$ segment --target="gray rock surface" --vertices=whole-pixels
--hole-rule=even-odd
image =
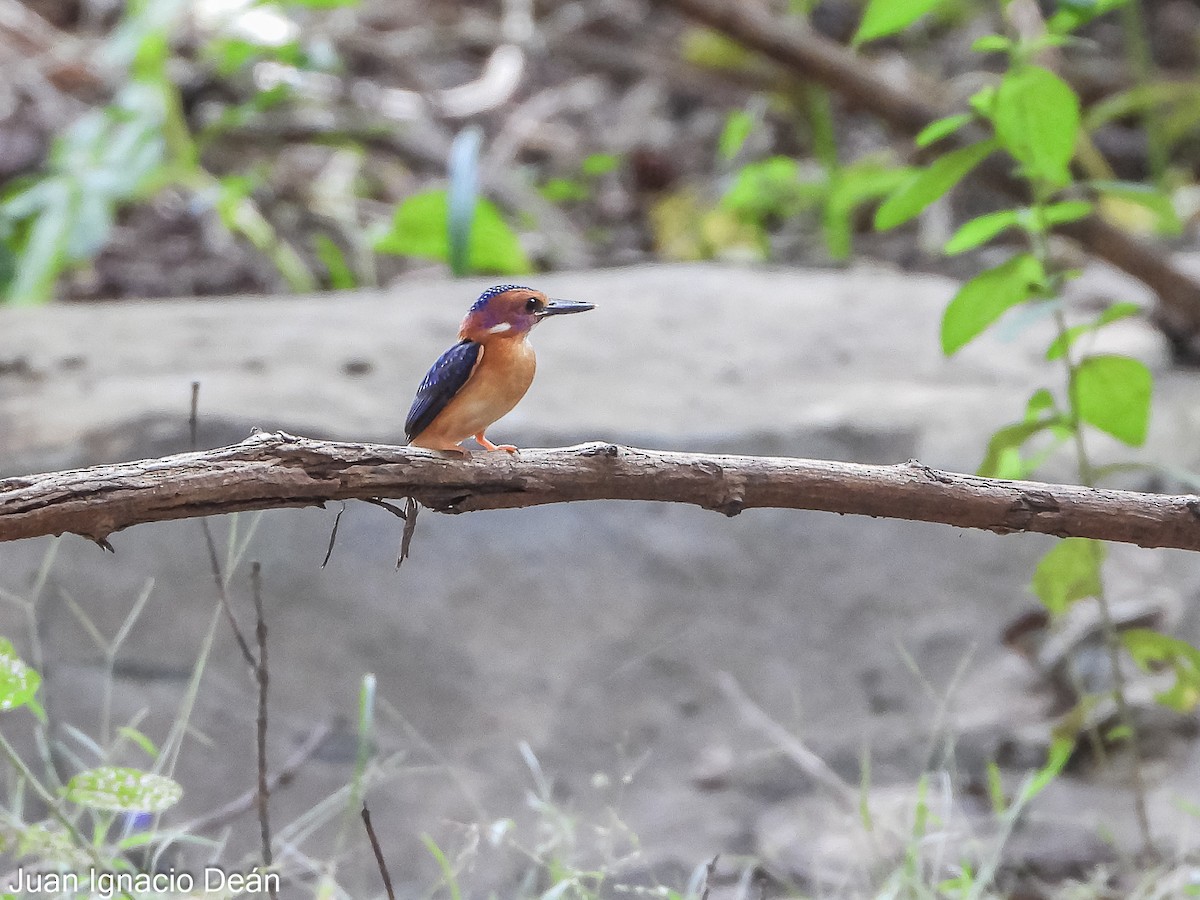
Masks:
[[[398,753],[392,772],[367,794],[403,896],[420,895],[437,877],[419,836],[428,832],[451,854],[471,845],[473,830],[512,816],[524,846],[554,838],[570,856],[571,829],[547,836],[548,822],[574,820],[581,863],[610,864],[630,879],[683,885],[693,867],[714,855],[767,854],[812,786],[770,742],[747,728],[714,681],[721,670],[854,785],[864,749],[871,753],[873,784],[913,785],[922,768],[942,765],[953,736],[956,784],[967,785],[1018,726],[1049,721],[1035,673],[999,644],[1003,626],[1029,605],[1026,584],[1047,538],[957,531],[939,526],[768,510],[729,519],[691,508],[597,503],[450,517],[423,514],[409,563],[394,571],[398,520],[361,503],[345,510],[331,565],[319,568],[337,510],[295,510],[213,521],[219,547],[248,545],[230,579],[240,612],[248,622],[247,560],[262,561],[272,656],[272,760],[283,760],[316,723],[341,716],[337,734],[274,801],[280,828],[347,782],[353,764],[356,697],[364,673],[378,677],[377,759]],[[1040,359],[1050,322],[1003,325],[950,361],[935,343],[940,312],[955,287],[948,281],[865,268],[833,272],[682,266],[540,276],[533,283],[554,295],[596,302],[596,312],[543,326],[534,336],[541,371],[527,399],[489,436],[527,446],[605,439],[673,449],[783,454],[974,469],[990,430],[1021,415],[1029,391],[1062,375]],[[240,440],[253,426],[342,439],[397,440],[415,383],[446,344],[482,280],[404,283],[386,292],[312,298],[130,303],[0,311],[0,475],[185,450],[189,383],[200,380],[203,444]],[[83,620],[112,636],[149,580],[154,591],[116,658],[112,715],[118,724],[147,709],[141,729],[163,741],[214,613],[215,593],[198,522],[139,527],[113,536],[114,557],[75,537],[0,545],[0,630],[30,653],[31,638],[21,607],[48,552],[56,553],[36,609],[50,715],[96,734],[107,667]],[[254,687],[224,622],[219,625],[176,776],[185,784],[184,818],[252,787]],[[1145,359],[1158,378],[1158,407],[1144,458],[1194,469],[1200,452],[1200,376],[1170,369],[1163,341],[1147,323],[1129,319],[1102,336],[1106,345]],[[1122,591],[1172,591],[1181,601],[1180,633],[1196,639],[1200,564],[1185,553],[1128,550],[1112,554]],[[1070,814],[1128,844],[1132,834],[1128,796],[1110,777],[1079,775],[1051,788],[1036,811],[1050,820]],[[1161,746],[1151,770],[1160,829],[1173,834],[1172,801],[1196,802],[1200,757],[1188,738]],[[482,840],[464,856],[471,888],[514,882],[527,865],[520,854]],[[353,829],[342,872],[353,897],[379,891],[360,833]],[[337,817],[283,855],[292,873],[334,852]],[[242,816],[224,853],[229,861],[253,856],[255,824]],[[1097,453],[1109,460],[1131,455],[1097,439]],[[1126,480],[1137,487],[1175,482],[1135,473]],[[1048,474],[1069,478],[1069,460],[1053,461]],[[770,860],[784,869],[803,849]]]

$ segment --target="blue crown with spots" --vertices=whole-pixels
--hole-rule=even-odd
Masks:
[[[480,310],[487,304],[489,300],[498,295],[511,290],[532,290],[524,286],[513,284],[500,284],[492,287],[486,290],[480,295],[471,308],[469,312],[474,312]]]

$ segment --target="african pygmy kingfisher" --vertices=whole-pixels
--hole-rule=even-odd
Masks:
[[[482,292],[463,320],[459,330],[460,342],[441,355],[420,384],[404,427],[409,445],[469,455],[459,444],[471,436],[488,451],[503,450],[514,453],[519,449],[512,445],[497,445],[486,439],[485,429],[512,410],[531,386],[536,366],[535,354],[527,339],[531,329],[546,317],[588,311],[595,307],[589,303],[549,299],[544,293],[526,287],[504,284]]]

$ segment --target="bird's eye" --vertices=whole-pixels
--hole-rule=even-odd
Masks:
[[[535,298],[530,298],[525,305],[527,312],[532,313],[536,312],[540,307],[539,301]]]

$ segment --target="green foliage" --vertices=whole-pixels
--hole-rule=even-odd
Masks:
[[[0,638],[0,712],[15,710],[32,703],[41,682],[40,674],[25,663],[16,652],[10,641],[5,638]]]
[[[922,129],[914,139],[916,146],[924,148],[933,144],[953,134],[974,120],[974,115],[970,113],[963,113],[947,116],[939,119]]]
[[[1080,337],[1094,332],[1106,325],[1141,313],[1141,307],[1134,303],[1120,302],[1109,307],[1089,322],[1071,327],[1060,333],[1048,347],[1046,353],[1046,360],[1061,359]]]
[[[97,810],[136,813],[140,812],[155,813],[164,811],[177,803],[182,795],[182,787],[170,778],[125,767],[103,766],[79,773],[68,782],[65,791],[66,799],[81,806]]]
[[[1012,479],[1026,479],[1033,474],[1057,444],[1069,438],[1072,433],[1069,420],[1058,409],[1050,391],[1044,388],[1035,391],[1028,402],[1023,420],[997,429],[990,438],[984,459],[976,473],[986,477]],[[1031,438],[1048,431],[1056,440],[1049,448],[1028,457],[1022,456],[1021,450]]]
[[[998,141],[986,140],[948,153],[940,157],[928,166],[913,173],[900,184],[878,208],[875,218],[875,227],[880,230],[888,230],[911,220],[936,200],[943,196],[998,147]]]
[[[581,164],[581,171],[584,176],[595,178],[607,174],[616,170],[620,164],[620,158],[617,154],[607,153],[594,153],[587,156]]]
[[[589,200],[594,194],[598,180],[617,169],[621,161],[619,155],[606,153],[595,153],[585,157],[580,166],[578,177],[553,177],[546,180],[539,188],[540,193],[547,199],[556,203],[571,203]]]
[[[1068,43],[1070,30],[1122,4],[1122,0],[1063,0],[1049,23],[1049,34],[1029,39],[990,35],[974,42],[976,51],[1005,53],[1008,64],[997,85],[981,88],[969,101],[972,110],[932,123],[917,136],[919,146],[933,146],[976,119],[992,131],[989,139],[944,153],[899,187],[878,208],[875,225],[883,230],[906,222],[939,197],[994,150],[1004,151],[1034,200],[1027,208],[999,210],[965,222],[944,246],[947,254],[962,253],[985,245],[1007,232],[1019,232],[1029,247],[967,281],[948,304],[942,320],[941,343],[947,356],[960,350],[1012,308],[1024,304],[1049,304],[1058,330],[1044,355],[1066,373],[1066,390],[1058,397],[1047,387],[1032,394],[1022,419],[997,429],[990,438],[980,475],[1027,479],[1056,447],[1073,439],[1082,480],[1090,485],[1095,476],[1084,439],[1084,429],[1095,428],[1131,446],[1141,446],[1147,438],[1154,376],[1142,361],[1122,355],[1078,353],[1082,339],[1115,322],[1140,312],[1136,304],[1118,303],[1086,321],[1070,325],[1057,299],[1064,283],[1074,274],[1055,265],[1047,239],[1050,229],[1125,205],[1148,209],[1161,233],[1178,233],[1179,222],[1166,196],[1146,186],[1100,180],[1076,184],[1072,166],[1084,129],[1133,110],[1136,105],[1129,97],[1085,121],[1076,91],[1056,74],[1032,62],[1043,48]],[[1114,671],[1119,664],[1116,648],[1120,640],[1144,669],[1166,665],[1174,669],[1176,684],[1157,698],[1161,703],[1185,712],[1200,704],[1200,651],[1183,641],[1145,629],[1117,635],[1101,576],[1105,546],[1089,539],[1071,538],[1059,542],[1038,562],[1031,587],[1050,615],[1059,616],[1083,598],[1094,598],[1100,611]],[[1056,757],[1030,786],[1035,792],[1064,765],[1069,749],[1058,748]],[[1120,722],[1108,734],[1109,739],[1133,736],[1133,724],[1123,711]],[[1122,679],[1115,678],[1119,710],[1127,707]],[[1025,452],[1032,440],[1052,439],[1039,453]],[[1077,709],[1085,710],[1091,698],[1081,697]]]
[[[1140,360],[1118,355],[1098,355],[1084,358],[1075,369],[1072,385],[1075,404],[1081,419],[1131,446],[1139,446],[1144,443],[1148,428],[1154,377]]]
[[[1061,615],[1073,603],[1083,598],[1096,596],[1102,590],[1101,577],[1101,567],[1105,553],[1104,545],[1092,540],[1079,538],[1067,538],[1056,544],[1040,561],[1035,571],[1032,582],[1033,591],[1052,615]]]
[[[396,208],[390,228],[375,239],[373,248],[379,252],[433,259],[449,262],[450,256],[448,195],[446,190],[430,190],[411,195]],[[498,208],[488,200],[482,198],[477,201],[471,226],[466,265],[471,272],[514,275],[530,272],[531,267],[517,237],[504,220]]]
[[[1150,185],[1130,182],[1101,180],[1088,182],[1087,186],[1098,194],[1102,202],[1107,201],[1119,201],[1141,207],[1150,212],[1154,216],[1156,231],[1165,236],[1180,236],[1183,232],[1183,224],[1170,199],[1160,190]]]
[[[731,112],[728,116],[718,140],[718,154],[722,160],[730,161],[738,154],[753,130],[755,122],[753,117],[745,110],[738,109]]]
[[[1023,175],[1034,183],[1042,182],[1054,188],[1062,188],[1071,182],[1071,175],[1068,166],[1074,154],[1080,123],[1080,102],[1073,89],[1054,73],[1038,66],[1028,65],[1010,70],[1003,79],[992,100],[991,119],[1002,147],[1021,164]]]
[[[741,166],[721,201],[721,206],[764,236],[773,223],[813,210],[819,210],[827,248],[834,259],[844,259],[850,256],[855,214],[861,207],[889,193],[912,174],[910,169],[895,166],[883,158],[871,156],[825,171],[807,170],[791,157],[776,156]]]
[[[859,27],[853,39],[855,45],[898,33],[938,6],[946,0],[870,0],[866,7]]]
[[[20,182],[0,196],[0,234],[15,262],[8,280],[0,282],[0,296],[15,305],[40,303],[51,299],[58,275],[95,255],[107,240],[119,206],[145,195],[164,169],[166,149],[163,134],[167,113],[166,97],[156,84],[134,82],[121,91],[111,106],[87,114],[55,140],[46,174]]]
[[[273,225],[256,207],[252,197],[255,181],[242,173],[217,179],[201,164],[201,146],[226,130],[287,97],[286,87],[258,90],[246,103],[230,107],[198,136],[192,136],[183,112],[183,100],[171,69],[171,36],[186,6],[181,0],[137,0],[126,5],[124,18],[101,50],[120,88],[109,105],[89,112],[55,140],[46,170],[11,187],[0,196],[0,300],[12,304],[42,303],[51,298],[60,276],[89,262],[107,243],[119,210],[171,186],[211,203],[224,225],[268,256],[294,290],[312,290],[316,283],[302,257],[280,237]],[[309,62],[298,45],[269,47],[218,36],[199,53],[225,75],[262,58],[304,66]],[[292,0],[292,5],[345,5],[341,0],[335,3]]]
[[[314,236],[315,253],[326,269],[330,287],[336,290],[347,290],[357,287],[358,283],[353,271],[340,247],[328,235],[320,233]]]
[[[866,157],[848,165],[837,168],[829,179],[823,208],[822,221],[826,243],[831,257],[844,260],[850,256],[855,214],[860,208],[889,194],[911,176],[911,170],[874,157]]]
[[[706,67],[734,71],[745,69],[753,61],[753,56],[746,48],[719,32],[705,28],[696,27],[685,30],[682,40],[681,55],[687,62]]]
[[[1047,29],[1054,34],[1066,34],[1079,28],[1106,13],[1118,9],[1131,0],[1060,0],[1057,12],[1047,21]]]
[[[1009,309],[1029,299],[1042,289],[1047,277],[1042,264],[1032,253],[1022,253],[993,268],[983,272],[964,284],[946,308],[941,325],[941,342],[944,353],[950,355],[958,351],[996,321]]]
[[[1191,713],[1200,703],[1200,651],[1185,641],[1147,629],[1130,629],[1121,633],[1124,645],[1139,666],[1147,671],[1153,671],[1164,666],[1172,668],[1177,681],[1172,688],[1155,696],[1159,702],[1182,713]]]
[[[774,156],[767,159],[745,165],[738,171],[732,184],[723,197],[721,205],[743,220],[761,225],[770,218],[787,218],[816,206],[825,192],[823,186],[812,178],[806,176],[797,160],[784,156]]]

